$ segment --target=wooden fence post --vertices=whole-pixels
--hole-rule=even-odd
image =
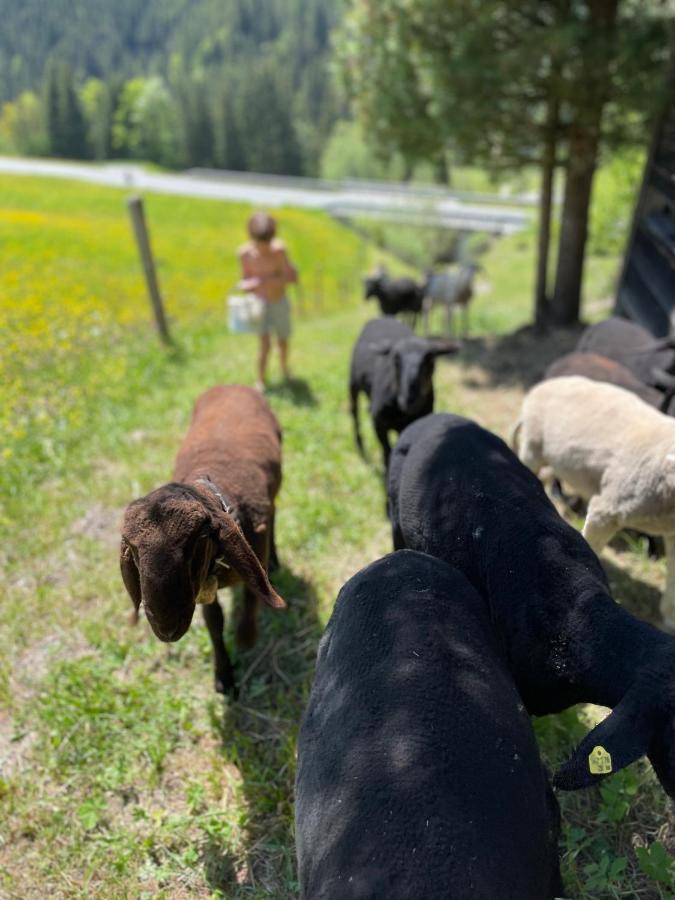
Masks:
[[[145,217],[142,197],[133,194],[128,200],[128,206],[134,232],[144,270],[145,278],[157,328],[161,341],[166,345],[171,344],[171,339],[163,305]]]

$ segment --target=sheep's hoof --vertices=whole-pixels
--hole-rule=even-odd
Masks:
[[[234,702],[238,701],[239,695],[239,691],[238,687],[234,681],[226,679],[216,674],[215,679],[215,691]]]

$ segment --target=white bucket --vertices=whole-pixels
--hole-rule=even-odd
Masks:
[[[245,294],[241,295],[231,295],[227,298],[228,324],[229,331],[235,334],[256,333],[264,312],[264,301],[254,295]]]

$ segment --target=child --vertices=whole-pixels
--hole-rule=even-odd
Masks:
[[[251,240],[238,249],[242,275],[239,285],[240,289],[253,293],[264,301],[264,310],[259,329],[260,340],[256,387],[264,392],[267,362],[273,333],[277,336],[281,367],[284,378],[288,380],[290,376],[288,365],[288,344],[291,331],[290,306],[286,293],[286,285],[297,282],[299,274],[288,258],[283,242],[276,238],[276,221],[265,212],[256,212],[249,218],[247,228]]]

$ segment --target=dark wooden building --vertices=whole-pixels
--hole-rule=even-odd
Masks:
[[[670,99],[657,124],[645,170],[641,189],[635,212],[616,301],[616,312],[641,324],[656,336],[661,336],[675,330],[675,72],[671,80]]]

